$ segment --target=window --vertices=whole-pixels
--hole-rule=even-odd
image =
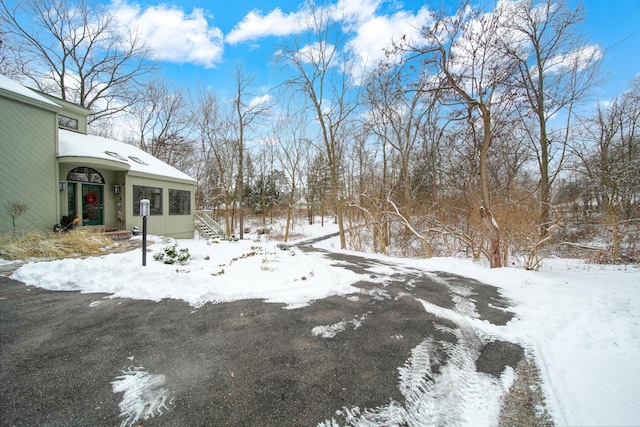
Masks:
[[[130,159],[137,163],[147,165],[149,164],[139,158],[134,156],[128,156],[129,158]]]
[[[78,130],[78,121],[79,120],[64,116],[60,115],[59,116],[59,126],[71,129]]]
[[[169,189],[169,215],[190,215],[191,213],[190,200],[191,202],[191,195],[190,191],[181,190]]]
[[[115,152],[109,151],[105,151],[106,154],[119,160],[123,161],[127,161],[128,160],[119,154]]]
[[[104,179],[99,172],[91,168],[85,167],[78,167],[69,172],[67,176],[67,181],[84,182],[102,184],[104,184]]]
[[[133,215],[140,215],[140,199],[148,199],[150,202],[150,215],[163,215],[162,202],[162,188],[139,186],[133,185]]]
[[[73,182],[67,184],[67,195],[68,193],[67,206],[68,216],[74,218],[75,218],[76,214],[76,194],[77,184]]]

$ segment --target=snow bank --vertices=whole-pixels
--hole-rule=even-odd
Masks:
[[[640,269],[636,266],[599,266],[573,260],[548,259],[539,273],[515,268],[491,269],[471,261],[451,258],[417,259],[398,259],[377,255],[370,256],[394,265],[393,270],[409,267],[433,271],[443,271],[469,277],[500,288],[502,293],[512,301],[517,318],[502,327],[461,315],[453,320],[467,322],[491,335],[520,343],[534,356],[540,368],[550,410],[556,423],[562,425],[640,425]],[[165,265],[152,259],[152,254],[171,242],[151,245],[146,267],[142,267],[140,251],[98,257],[26,264],[14,273],[13,278],[35,286],[53,290],[107,293],[113,298],[132,298],[158,301],[165,298],[180,299],[196,307],[203,304],[252,298],[284,304],[289,308],[299,307],[328,296],[358,292],[351,284],[359,279],[356,274],[330,265],[320,254],[304,253],[296,249],[282,251],[272,242],[217,242],[202,240],[177,240],[178,248],[188,248],[192,258],[187,265]],[[356,319],[350,323],[320,327],[313,332],[321,335],[340,333],[343,328],[358,326]],[[489,387],[478,377],[469,389],[474,392]],[[496,394],[511,381],[506,378],[491,388]],[[339,246],[334,239],[320,245],[333,251]],[[495,422],[493,409],[479,425]],[[439,307],[425,304],[425,310],[437,311]],[[409,363],[417,363],[420,356],[417,352]],[[388,411],[408,409],[388,407]],[[450,312],[437,314],[445,316],[454,315]],[[478,414],[472,410],[465,417]]]

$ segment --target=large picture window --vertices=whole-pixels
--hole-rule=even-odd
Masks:
[[[191,195],[190,191],[181,190],[169,189],[169,215],[191,215],[191,208],[190,203],[191,199]]]
[[[148,199],[150,202],[150,215],[163,215],[162,202],[162,188],[141,186],[137,186],[133,185],[133,211],[134,215],[140,215],[140,199]]]

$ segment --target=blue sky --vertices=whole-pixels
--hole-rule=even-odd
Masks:
[[[233,90],[231,77],[238,63],[242,64],[246,74],[255,76],[256,83],[266,89],[278,80],[277,68],[271,65],[274,47],[293,35],[303,3],[299,0],[262,0],[258,2],[231,0],[103,0],[115,10],[122,21],[139,27],[154,50],[167,79],[181,85],[192,86],[198,83],[222,93]],[[600,99],[607,99],[618,95],[627,88],[631,78],[640,73],[640,0],[584,0],[586,19],[581,28],[592,43],[600,45],[606,52],[603,68],[606,80],[599,95]],[[443,0],[420,1],[382,0],[329,0],[356,22],[357,36],[353,42],[371,58],[379,54],[384,38],[399,34],[421,19],[429,8],[451,7],[457,5],[459,1]],[[478,0],[483,4],[493,5],[494,0]],[[578,4],[578,0],[567,0],[572,7]]]
[[[631,79],[640,73],[640,0],[613,0],[609,1],[591,0],[585,0],[586,19],[582,26],[582,30],[588,35],[591,42],[599,44],[605,51],[603,70],[607,80],[603,88],[603,96],[616,96],[627,88]],[[576,4],[573,0],[570,4]]]
[[[175,0],[171,2],[156,0],[114,0],[112,6],[148,32],[148,41],[155,48],[166,76],[170,81],[189,86],[199,83],[223,93],[231,89],[231,77],[237,64],[241,64],[247,74],[255,76],[256,82],[266,88],[278,80],[277,69],[271,63],[274,48],[294,33],[297,12],[304,6],[298,0],[263,0],[259,2],[188,0]],[[599,95],[604,99],[616,96],[628,87],[629,80],[640,72],[640,55],[637,48],[640,42],[640,0],[614,0],[610,2],[599,0],[585,0],[586,19],[581,28],[592,43],[600,45],[606,52],[603,68],[606,80]],[[358,12],[360,36],[369,49],[375,47],[375,38],[401,31],[408,27],[407,22],[418,19],[422,10],[458,4],[449,0],[386,2],[378,0],[333,0],[343,10],[351,8],[353,13]],[[578,1],[570,0],[570,5],[575,6]]]

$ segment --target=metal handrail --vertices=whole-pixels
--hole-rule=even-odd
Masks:
[[[208,210],[195,210],[195,216],[210,232],[209,234],[222,236],[223,237],[227,237],[226,230],[217,223],[214,219],[212,215],[214,211]]]

